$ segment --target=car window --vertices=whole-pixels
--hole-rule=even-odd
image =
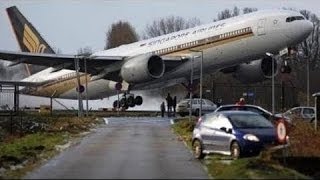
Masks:
[[[198,104],[198,101],[193,99],[192,102],[192,104]]]
[[[247,110],[253,112],[254,112],[263,116],[268,119],[269,117],[270,119],[270,115],[267,113],[257,108],[251,107],[247,107]]]
[[[303,110],[303,114],[314,114],[314,110],[311,108],[304,108]]]
[[[213,102],[206,100],[208,101],[205,101],[206,104],[210,106],[214,106],[215,104]]]
[[[202,117],[204,117],[203,119],[203,123],[202,121],[201,125],[206,126],[212,128],[214,128],[215,121],[216,121],[218,116],[216,115],[218,114],[208,114]]]
[[[301,109],[300,108],[296,108],[291,110],[292,114],[300,114]]]
[[[272,128],[273,126],[273,124],[272,123],[262,116],[257,114],[230,114],[228,117],[230,120],[233,126],[239,128]]]
[[[216,118],[218,119],[213,123],[213,127],[217,129],[219,129],[223,127],[228,128],[226,129],[230,129],[232,128],[232,124],[230,123],[229,119],[222,115],[220,115]]]

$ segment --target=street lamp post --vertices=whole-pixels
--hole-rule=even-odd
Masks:
[[[202,96],[203,80],[203,51],[199,50],[192,50],[192,49],[189,51],[194,52],[200,52],[201,54],[200,70],[200,103],[201,101],[200,105],[199,116],[203,115],[202,114]]]
[[[271,57],[272,59],[272,112],[274,115],[275,111],[275,94],[274,79],[274,55],[270,53],[267,52],[266,55]]]
[[[310,79],[309,75],[310,77],[309,70],[309,58],[307,58],[307,106],[311,106],[310,105],[309,101],[310,103],[309,96],[310,96],[309,92],[310,92],[309,88],[310,84],[309,83],[309,77]]]
[[[190,82],[188,90],[189,92],[190,101],[189,116],[189,120],[191,123],[192,109],[192,99],[193,83],[193,70],[194,66],[193,68],[194,57],[192,57],[191,68]]]

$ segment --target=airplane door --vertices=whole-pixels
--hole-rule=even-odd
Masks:
[[[264,35],[266,34],[265,30],[265,26],[266,20],[264,17],[264,19],[260,19],[258,22],[257,28],[257,32],[259,36]]]

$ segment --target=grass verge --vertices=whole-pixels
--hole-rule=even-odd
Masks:
[[[73,117],[67,117],[61,115],[57,116],[25,116],[22,120],[18,118],[19,123],[21,121],[24,128],[18,127],[12,130],[12,127],[7,124],[5,123],[2,124],[2,132],[5,136],[0,140],[0,179],[20,179],[28,172],[37,167],[44,161],[51,158],[61,150],[62,145],[68,143],[77,137],[81,136],[81,133],[88,131],[97,124],[102,123],[102,120],[94,117],[81,118]],[[28,124],[37,125],[31,132]],[[12,122],[8,121],[11,126],[12,124]],[[15,123],[14,119],[13,123]]]

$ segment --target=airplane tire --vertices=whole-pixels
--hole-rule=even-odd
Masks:
[[[113,107],[116,108],[117,108],[118,104],[118,100],[117,100],[113,102]],[[120,104],[119,103],[119,105],[120,105]],[[118,108],[119,108],[119,107],[118,106]]]
[[[136,106],[137,105],[141,105],[143,101],[142,97],[140,96],[136,96],[135,101]]]
[[[127,103],[129,107],[134,107],[135,106],[135,102],[133,101],[135,101],[133,96],[130,96],[129,98],[128,96]]]
[[[123,97],[120,101],[120,107],[126,107],[127,105],[126,99],[124,98]]]

